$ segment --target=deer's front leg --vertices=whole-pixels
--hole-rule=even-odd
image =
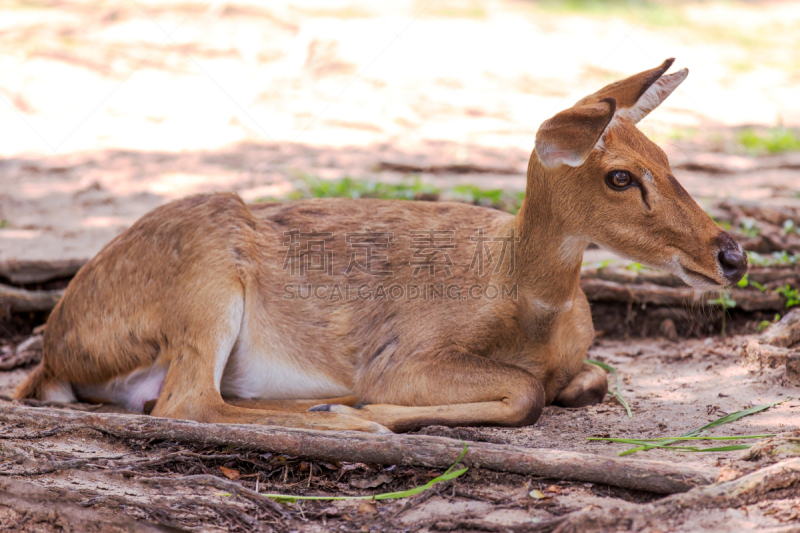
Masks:
[[[595,365],[583,363],[582,367],[578,374],[574,376],[564,389],[560,391],[553,402],[554,405],[565,407],[582,407],[602,402],[608,391],[608,383],[605,371],[601,368]]]
[[[397,359],[390,357],[373,361],[361,372],[356,383],[357,395],[365,405],[354,408],[341,405],[321,405],[310,409],[358,416],[398,432],[414,430],[428,425],[441,425],[453,427],[490,425],[503,426],[518,426],[531,425],[537,421],[545,404],[544,390],[537,378],[524,369],[469,354],[450,354],[436,355],[415,355],[405,359],[399,365]]]
[[[590,308],[585,294],[579,289],[573,302],[572,308],[559,322],[551,343],[553,359],[557,366],[553,370],[567,371],[568,381],[545,383],[549,399],[555,405],[566,407],[582,407],[602,402],[608,390],[606,372],[598,366],[583,362],[594,337],[594,331]],[[551,375],[558,375],[559,371],[554,371]],[[566,382],[565,386],[559,390],[559,386]]]

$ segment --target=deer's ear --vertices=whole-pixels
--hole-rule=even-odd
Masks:
[[[545,167],[553,168],[563,164],[575,167],[583,163],[597,144],[606,128],[614,116],[616,105],[614,98],[606,98],[599,102],[571,108],[557,114],[543,123],[536,134],[535,149],[540,160]]]
[[[674,57],[664,61],[659,67],[639,73],[630,77],[613,83],[576,103],[576,107],[591,103],[598,102],[606,98],[614,98],[617,102],[617,113],[621,116],[637,123],[659,105],[684,81],[688,74],[688,69],[683,69],[668,75],[664,74],[674,62]]]

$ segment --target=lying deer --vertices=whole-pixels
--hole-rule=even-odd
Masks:
[[[635,127],[687,77],[686,69],[665,76],[673,60],[608,86],[541,124],[528,168],[526,195],[518,215],[459,203],[326,199],[246,206],[236,194],[195,195],[155,209],[117,237],[77,273],[46,323],[43,362],[17,391],[17,397],[61,401],[114,402],[155,416],[221,423],[247,423],[333,430],[405,431],[431,424],[524,426],[535,423],[546,404],[580,407],[602,401],[608,390],[604,371],[583,361],[594,336],[589,304],[579,285],[583,252],[592,242],[638,262],[672,272],[692,286],[711,289],[733,284],[743,276],[748,262],[742,248],[699,207],[671,174],[666,154]]]

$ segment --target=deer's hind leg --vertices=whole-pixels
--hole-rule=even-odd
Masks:
[[[227,291],[220,291],[216,294],[206,294],[201,310],[195,309],[178,318],[182,324],[183,333],[170,338],[161,356],[169,366],[162,389],[150,414],[155,416],[211,423],[243,423],[326,430],[351,430],[373,432],[389,432],[377,423],[355,417],[336,413],[293,412],[274,409],[260,409],[266,404],[250,403],[251,408],[225,402],[220,391],[222,376],[228,359],[240,332],[244,310],[244,297],[241,284],[237,291],[234,285]]]
[[[469,354],[446,354],[428,358],[415,357],[396,367],[378,361],[359,376],[356,385],[357,395],[366,404],[353,408],[341,405],[317,405],[311,411],[325,411],[358,416],[399,432],[412,430],[429,425],[442,425],[451,427],[488,425],[517,427],[535,423],[545,404],[545,392],[538,379],[524,369]]]
[[[304,399],[272,400],[250,399],[223,397],[225,402],[229,404],[250,409],[273,410],[293,412],[305,412],[316,405],[325,404],[338,404],[353,407],[358,403],[356,395],[342,397],[323,399]]]

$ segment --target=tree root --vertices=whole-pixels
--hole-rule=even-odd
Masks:
[[[23,481],[3,477],[0,481],[0,506],[12,509],[17,514],[15,524],[3,523],[0,527],[6,526],[13,530],[20,530],[31,522],[39,524],[48,522],[54,530],[81,531],[91,533],[165,533],[176,529],[136,520],[130,517],[103,510],[88,509],[80,503],[81,495],[61,490],[51,490]],[[36,527],[37,531],[51,529]]]
[[[64,291],[60,290],[32,291],[27,290],[0,284],[0,309],[10,312],[16,313],[46,311],[52,310],[56,304],[63,295]]]
[[[209,486],[248,500],[260,508],[268,510],[280,517],[285,517],[286,515],[281,505],[273,500],[245,487],[238,483],[214,476],[210,475],[187,475],[189,476],[171,477],[159,477],[145,478],[140,480],[141,483],[172,486],[180,486],[186,488],[190,488],[197,485]]]
[[[681,307],[685,306],[690,307],[705,303],[712,298],[707,291],[686,287],[667,287],[650,284],[629,284],[590,278],[583,278],[580,282],[581,289],[585,292],[590,302],[604,302],[646,304],[660,306]],[[758,291],[748,291],[740,290],[733,294],[737,307],[746,311],[782,311],[785,307],[785,300],[779,295],[775,293],[762,293]]]
[[[58,428],[58,432],[91,429],[120,438],[165,440],[209,446],[232,446],[238,448],[291,455],[320,460],[447,468],[458,458],[464,446],[461,442],[446,438],[416,435],[377,435],[353,432],[329,432],[255,425],[209,424],[136,415],[105,414],[14,405],[5,405],[0,414],[0,422],[15,428]],[[463,464],[471,467],[558,479],[597,483],[664,494],[683,492],[699,485],[707,485],[718,478],[719,469],[645,460],[599,456],[592,454],[483,443],[470,443]]]
[[[762,500],[771,493],[779,493],[789,489],[800,494],[800,458],[791,458],[731,481],[726,481],[703,487],[697,487],[683,494],[676,494],[650,504],[633,507],[628,504],[623,508],[616,506],[599,510],[595,509],[577,512],[569,516],[554,532],[558,533],[579,533],[595,531],[641,531],[651,528],[662,530],[680,530],[681,518],[690,510],[717,509],[725,509],[753,503]],[[667,522],[673,522],[669,527]]]

